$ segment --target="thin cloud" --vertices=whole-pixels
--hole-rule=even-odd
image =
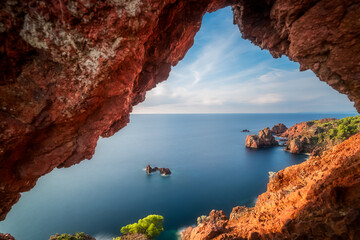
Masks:
[[[318,79],[311,71],[299,72],[297,63],[290,62],[287,58],[273,59],[268,51],[262,51],[249,42],[242,39],[238,30],[231,22],[231,11],[228,7],[217,12],[205,16],[202,28],[196,36],[194,45],[182,61],[172,69],[168,80],[160,84],[154,89],[147,93],[145,102],[134,108],[134,113],[197,113],[260,112],[297,112],[354,111],[353,105],[345,96],[340,94]]]

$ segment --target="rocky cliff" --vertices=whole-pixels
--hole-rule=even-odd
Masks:
[[[188,240],[207,239],[315,239],[348,239],[355,240],[359,239],[360,227],[360,137],[360,133],[327,151],[320,157],[312,157],[301,164],[289,167],[282,170],[270,177],[266,192],[260,195],[254,208],[236,207],[232,210],[229,220],[222,211],[212,211],[208,217],[203,217],[196,228],[189,227],[182,234],[182,239]]]
[[[315,120],[296,124],[279,136],[288,138],[286,146],[284,150],[297,154],[302,153],[309,153],[313,155],[320,155],[326,150],[344,141],[344,140],[357,133],[360,132],[360,116],[353,117],[349,117],[341,119],[325,118],[327,119]]]
[[[360,30],[360,3],[356,0],[185,0],[110,0],[104,1],[78,0],[41,1],[37,0],[3,0],[0,4],[0,124],[0,219],[4,219],[11,206],[18,201],[21,192],[28,191],[35,185],[38,178],[56,167],[68,167],[92,156],[99,136],[109,137],[127,124],[133,106],[144,100],[146,92],[168,77],[171,67],[179,62],[193,43],[193,39],[200,26],[204,14],[231,4],[234,12],[234,23],[238,25],[243,36],[262,48],[267,49],[276,57],[287,55],[290,59],[300,62],[302,70],[311,69],[324,81],[340,92],[347,94],[360,111],[360,88],[359,77],[360,47],[358,43]]]

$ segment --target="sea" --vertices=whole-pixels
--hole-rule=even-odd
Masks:
[[[39,179],[36,186],[30,191],[23,193],[19,202],[15,204],[5,220],[0,223],[0,232],[12,234],[17,240],[45,240],[55,233],[67,233],[84,232],[100,240],[111,240],[114,236],[119,236],[121,227],[134,222],[151,214],[158,214],[164,217],[164,231],[156,240],[178,240],[178,233],[186,227],[196,224],[197,217],[208,214],[212,209],[223,210],[229,215],[233,207],[242,205],[251,207],[256,203],[258,195],[266,191],[270,171],[276,172],[286,167],[306,161],[308,155],[296,155],[283,151],[282,147],[276,147],[253,150],[245,148],[245,139],[248,134],[257,134],[259,130],[282,122],[289,127],[295,123],[328,117],[342,118],[352,114],[318,113],[299,113],[295,114],[132,114],[129,125],[111,137],[99,139],[94,156],[90,161],[86,160],[69,168],[57,169]],[[147,175],[144,168],[148,165],[169,168],[173,173],[169,176],[162,176],[158,173]],[[242,129],[248,129],[251,133],[243,133]]]

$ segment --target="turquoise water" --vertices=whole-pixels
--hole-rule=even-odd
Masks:
[[[269,171],[277,171],[291,165],[300,163],[306,159],[306,155],[293,155],[285,152],[279,147],[256,150],[249,150],[244,147],[246,135],[257,133],[260,129],[282,122],[289,126],[298,122],[327,117],[335,117],[340,118],[348,115],[342,114],[207,114],[195,115],[132,115],[130,124],[111,138],[99,140],[95,155],[91,161],[86,161],[67,169],[57,169],[40,179],[34,189],[23,194],[19,202],[15,205],[5,221],[0,222],[0,232],[9,232],[18,240],[37,240],[48,239],[50,235],[57,233],[73,233],[80,230],[99,239],[108,239],[119,234],[120,227],[151,214],[164,215],[166,231],[158,239],[176,239],[176,234],[179,229],[196,223],[196,218],[201,215],[206,215],[213,209],[223,209],[228,215],[234,206],[241,205],[251,206],[255,203],[257,196],[266,190]],[[158,174],[147,176],[144,169],[148,163],[154,166],[170,168],[173,174],[164,178]],[[241,129],[250,129],[251,133],[242,133]]]

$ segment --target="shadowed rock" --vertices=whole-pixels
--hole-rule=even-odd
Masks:
[[[151,174],[153,172],[159,171],[161,175],[170,175],[171,173],[170,169],[168,168],[161,168],[155,167],[153,168],[149,165],[147,165],[146,170],[147,174]]]

